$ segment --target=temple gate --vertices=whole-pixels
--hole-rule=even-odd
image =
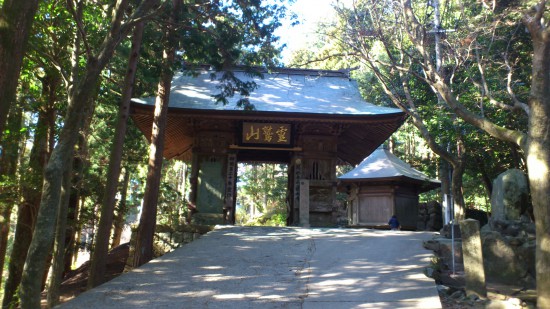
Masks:
[[[220,92],[219,74],[203,68],[198,76],[187,74],[176,75],[173,81],[169,107],[164,154],[165,159],[178,159],[192,162],[190,202],[196,205],[197,210],[192,219],[200,224],[234,224],[235,218],[237,163],[251,161],[282,163],[288,164],[288,185],[287,196],[289,225],[314,226],[333,226],[337,223],[339,210],[336,201],[336,166],[340,163],[358,164],[390,136],[405,121],[405,115],[399,109],[376,106],[366,102],[361,98],[357,86],[349,77],[349,72],[339,71],[288,69],[283,68],[268,72],[261,69],[262,78],[248,74],[245,70],[235,69],[232,74],[242,81],[255,83],[257,87],[248,98],[254,109],[245,111],[238,107],[240,97],[229,98],[227,105],[217,104],[213,96]],[[132,101],[132,117],[140,130],[149,138],[153,119],[154,98],[140,98]]]

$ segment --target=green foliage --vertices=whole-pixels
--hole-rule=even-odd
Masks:
[[[244,225],[271,225],[282,226],[286,225],[286,221],[287,211],[286,207],[287,175],[287,166],[280,164],[268,164],[253,163],[249,164],[239,164],[239,175],[237,199],[237,223]]]
[[[19,184],[17,178],[13,175],[0,175],[0,222],[3,223],[6,218],[3,218],[1,215],[5,207],[13,207],[13,206],[17,199],[18,193],[17,189]]]
[[[188,176],[190,172],[190,166],[180,161],[166,161],[163,167],[163,180],[160,189],[158,206],[157,221],[160,224],[164,224],[169,226],[176,227],[184,223],[188,211],[186,198],[190,187]]]

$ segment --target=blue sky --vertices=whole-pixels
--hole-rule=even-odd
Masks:
[[[312,40],[315,36],[316,25],[321,21],[326,20],[333,14],[331,4],[335,2],[335,0],[297,0],[290,6],[290,10],[295,13],[298,17],[300,24],[292,27],[288,24],[283,25],[276,33],[281,37],[281,42],[286,43],[287,47],[283,52],[283,59],[286,61],[293,51],[301,48],[307,46],[308,42]]]

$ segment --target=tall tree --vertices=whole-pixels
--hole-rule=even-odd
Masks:
[[[7,126],[9,133],[9,139],[6,139],[0,158],[0,275],[3,274],[5,258],[7,251],[8,238],[10,231],[10,219],[13,207],[18,199],[17,180],[17,172],[20,143],[23,135],[22,130],[23,120],[21,107],[17,105],[13,105],[8,119]],[[2,283],[2,279],[0,279],[0,284]]]
[[[23,270],[24,262],[32,237],[38,211],[41,194],[40,185],[43,179],[43,171],[49,155],[48,148],[48,138],[52,133],[48,125],[48,118],[51,111],[52,103],[55,99],[55,95],[50,91],[51,87],[55,88],[58,83],[56,78],[50,76],[50,72],[46,74],[42,80],[42,99],[45,106],[38,107],[37,123],[33,132],[33,142],[27,166],[26,171],[22,176],[20,189],[21,193],[21,201],[18,208],[17,219],[13,245],[8,266],[8,273],[4,290],[4,296],[2,304],[3,308],[8,308],[13,301],[17,289],[20,283]]]
[[[531,10],[525,13],[523,21],[529,30],[533,46],[533,53],[530,96],[528,100],[529,110],[529,130],[520,137],[517,131],[506,134],[500,133],[502,127],[496,127],[497,133],[490,129],[485,129],[482,122],[477,125],[483,128],[493,136],[510,142],[514,142],[523,149],[526,154],[529,177],[536,227],[536,269],[537,291],[537,307],[542,308],[550,307],[550,180],[548,176],[550,172],[550,49],[550,30],[547,1],[539,1]],[[468,119],[473,123],[478,123],[478,119]],[[465,118],[469,115],[464,113]]]
[[[95,246],[91,260],[92,261],[89,273],[88,287],[94,287],[104,282],[106,263],[113,220],[118,184],[120,175],[121,163],[123,152],[124,139],[128,122],[130,107],[130,101],[132,96],[134,83],[142,40],[144,25],[144,21],[136,23],[132,38],[132,45],[128,62],[128,67],[124,81],[122,98],[119,107],[118,118],[112,143],[108,169],[107,178],[98,228],[96,235]]]
[[[536,262],[537,298],[537,306],[541,308],[550,307],[550,239],[550,180],[547,175],[550,168],[550,137],[548,133],[550,126],[550,77],[548,73],[550,69],[550,34],[549,25],[545,18],[545,13],[548,14],[546,1],[540,1],[524,13],[523,22],[530,34],[533,48],[531,82],[531,86],[527,104],[519,100],[511,92],[511,99],[509,105],[495,100],[491,102],[501,108],[507,110],[519,109],[525,112],[529,119],[527,132],[522,128],[507,128],[467,108],[450,86],[434,69],[433,63],[425,61],[426,80],[458,115],[467,122],[483,130],[495,138],[515,144],[522,149],[526,155],[529,180],[534,211],[537,237]],[[404,15],[412,29],[420,24],[416,18],[412,5],[410,1],[403,1]],[[409,34],[417,49],[423,57],[429,56],[425,50],[422,42],[423,34],[411,32]],[[481,68],[482,85],[485,85],[485,69]]]
[[[63,180],[61,198],[59,206],[57,222],[55,232],[55,239],[53,247],[53,253],[50,276],[48,281],[47,304],[47,308],[52,308],[59,303],[59,289],[61,284],[64,265],[66,222],[71,191],[71,181],[73,156],[71,156],[70,161],[65,165],[65,169],[63,172]]]
[[[48,283],[47,300],[47,307],[52,308],[59,303],[59,291],[63,278],[62,278],[64,270],[66,243],[67,221],[70,201],[73,194],[72,190],[73,184],[73,178],[74,163],[77,159],[76,156],[84,156],[87,148],[87,144],[90,128],[91,119],[93,114],[93,110],[88,110],[84,116],[78,143],[78,149],[75,149],[75,155],[71,155],[68,162],[65,164],[62,178],[63,180],[60,200],[55,228],[55,237],[53,246],[52,265]],[[91,98],[93,101],[97,98]]]
[[[158,85],[157,96],[155,103],[154,117],[151,138],[151,144],[149,150],[149,162],[148,167],[147,180],[140,221],[138,226],[136,244],[134,254],[134,266],[140,266],[150,261],[153,257],[153,246],[159,190],[163,160],[164,138],[166,126],[171,84],[174,73],[172,68],[175,61],[175,54],[178,47],[177,28],[177,24],[180,20],[181,12],[181,0],[172,0],[172,4],[164,38],[165,42],[165,48],[162,59],[160,80]]]
[[[33,19],[38,7],[38,0],[4,0],[0,12],[0,73],[0,107],[0,142],[2,141],[2,137],[7,117],[10,107],[16,99],[16,91],[24,54],[29,34]]]
[[[128,15],[130,8],[128,0],[118,0],[112,8],[111,20],[104,38],[96,50],[86,36],[83,20],[75,14],[78,30],[82,37],[86,59],[84,67],[80,67],[80,62],[75,63],[74,72],[75,82],[70,87],[68,93],[68,106],[63,125],[56,145],[45,169],[43,191],[37,222],[32,241],[25,263],[20,292],[21,304],[23,308],[38,308],[40,304],[41,285],[37,279],[43,274],[46,266],[45,261],[52,245],[54,230],[60,198],[62,179],[61,175],[78,139],[78,134],[84,115],[83,111],[90,109],[95,88],[89,85],[96,85],[102,71],[113,56],[115,49],[123,38],[129,33],[133,25],[151,13],[151,9],[160,1],[156,0],[145,0]],[[74,11],[73,2],[68,2],[70,9]]]

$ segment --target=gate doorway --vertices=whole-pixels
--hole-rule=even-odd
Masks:
[[[281,163],[251,162],[242,162],[238,164],[237,172],[235,224],[247,226],[286,226],[289,205],[288,180],[288,165]]]

